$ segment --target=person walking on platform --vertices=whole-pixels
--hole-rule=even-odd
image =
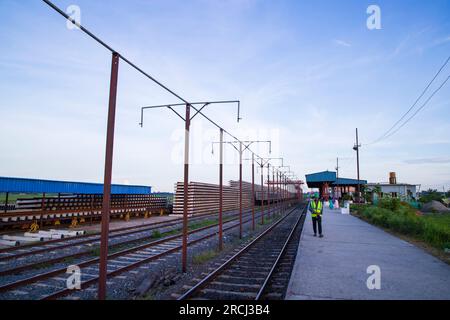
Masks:
[[[317,235],[317,227],[319,232],[319,237],[321,238],[323,237],[322,230],[322,224],[321,222],[322,218],[321,218],[323,210],[323,204],[318,195],[315,195],[314,199],[310,201],[309,206],[309,210],[311,213],[313,226],[314,234],[315,238]]]

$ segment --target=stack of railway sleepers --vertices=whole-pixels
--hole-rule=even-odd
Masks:
[[[41,221],[51,221],[59,219],[70,219],[74,217],[93,217],[100,216],[102,212],[103,194],[81,194],[79,195],[63,195],[56,197],[46,197],[17,200],[15,210],[0,213],[0,226],[13,224],[28,223],[36,220]],[[168,209],[168,201],[166,197],[149,194],[111,194],[111,216],[115,216],[127,213],[142,213]]]

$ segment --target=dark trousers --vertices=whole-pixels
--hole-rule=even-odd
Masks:
[[[317,234],[317,227],[318,225],[318,230],[320,235],[322,234],[322,230],[321,217],[319,214],[317,217],[313,217],[312,219],[313,225],[314,234]]]

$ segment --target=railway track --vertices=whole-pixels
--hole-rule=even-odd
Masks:
[[[17,247],[0,250],[0,276],[11,274],[31,268],[36,264],[48,262],[53,263],[60,261],[66,258],[81,256],[92,250],[96,246],[100,244],[100,233],[95,233],[68,238],[52,240],[17,248]],[[138,226],[128,227],[112,230],[109,237],[110,241],[110,248],[118,247],[136,242],[148,240],[154,230],[167,231],[181,226],[182,222],[182,218],[177,219],[165,222],[152,223]],[[190,223],[194,224],[217,216],[217,213],[212,213],[190,218]],[[224,213],[224,219],[239,215],[234,211]],[[14,261],[14,268],[8,268],[8,261]],[[247,214],[250,210],[246,210],[243,214]]]
[[[63,261],[52,259],[41,261],[40,264],[49,265],[44,267],[45,271],[40,271],[32,270],[31,274],[22,272],[31,268],[37,264],[28,265],[24,270],[23,266],[17,268],[16,273],[20,275],[15,275],[4,281],[0,288],[0,299],[11,299],[23,297],[29,299],[55,299],[73,293],[73,290],[67,289],[66,284],[67,275],[65,275],[68,265],[76,265],[81,268],[81,272],[83,279],[81,285],[81,289],[86,289],[90,286],[98,281],[98,267],[99,259],[98,257],[75,261],[73,259],[81,257],[77,254],[64,257]],[[145,243],[123,249],[108,255],[108,277],[112,277],[122,273],[139,267],[140,265],[154,261],[170,254],[175,253],[181,249],[181,232],[158,240],[150,241],[147,235],[147,242]],[[190,246],[217,235],[217,223],[189,231],[188,245]],[[235,214],[232,219],[224,223],[223,231],[227,231],[239,227],[239,223],[233,223],[239,219]],[[243,222],[250,223],[251,217]],[[16,272],[9,269],[9,274]],[[272,213],[278,209],[276,208],[271,211]],[[249,217],[250,213],[244,216]],[[70,261],[64,261],[70,259]]]
[[[178,298],[178,300],[193,299],[236,300],[266,300],[283,299],[291,273],[305,216],[306,206],[296,207],[234,255],[206,276]]]
[[[87,243],[93,241],[100,240],[100,232],[90,233],[91,234],[79,235],[74,237],[58,239],[54,239],[20,246],[0,249],[0,262],[11,259],[15,259],[24,256],[57,249],[61,249],[67,246],[77,245]],[[176,218],[176,219],[154,223],[149,223],[140,225],[121,228],[110,230],[110,239],[112,238],[135,233],[142,231],[149,231],[158,228],[176,225],[182,223],[182,218]],[[217,215],[217,213],[212,213],[210,214],[204,214],[200,216],[195,216],[190,218],[190,221],[194,221],[204,219],[211,216]]]
[[[31,270],[46,264],[55,264],[70,259],[70,260],[91,255],[98,249],[100,239],[97,238],[93,240],[85,240],[81,242],[66,244],[49,249],[45,248],[19,254],[20,258],[15,262],[15,266],[8,268],[0,268],[0,276],[4,276],[19,273],[27,270]],[[152,233],[156,230],[163,233],[177,231],[173,228],[177,226],[181,227],[181,222],[176,223],[169,223],[148,228],[143,230],[129,231],[115,235],[109,237],[114,240],[109,246],[109,250],[117,251],[126,246],[137,245],[141,243],[147,243],[152,240]],[[190,228],[196,224],[208,220],[208,217],[204,217],[190,221]],[[225,221],[234,217],[238,217],[238,214],[232,212],[224,216]],[[249,212],[244,212],[244,217],[249,215]],[[32,256],[27,259],[23,255]],[[217,226],[215,223],[212,227]],[[11,257],[11,259],[18,257]]]

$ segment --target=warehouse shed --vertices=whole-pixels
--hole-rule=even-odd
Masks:
[[[0,192],[5,193],[50,193],[73,194],[103,194],[103,183],[74,182],[66,181],[47,180],[23,178],[5,177],[0,177]],[[125,185],[113,184],[111,188],[111,194],[151,194],[151,186]]]

